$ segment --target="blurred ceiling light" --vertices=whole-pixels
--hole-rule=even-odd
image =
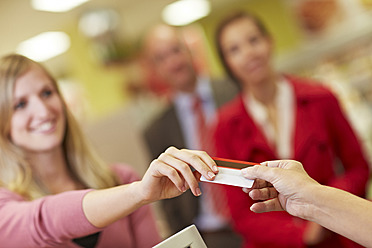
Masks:
[[[186,25],[208,15],[210,11],[210,4],[208,0],[180,0],[168,5],[164,9],[162,13],[163,20],[167,23],[171,25],[180,26]]]
[[[97,37],[113,30],[118,26],[119,19],[118,15],[114,10],[106,9],[100,9],[98,10],[94,10],[83,14],[79,21],[79,27],[82,32],[87,36],[92,38]]]
[[[70,10],[90,0],[31,0],[31,4],[34,9],[42,11],[57,12],[65,12]]]
[[[44,61],[61,54],[68,50],[70,46],[70,39],[68,35],[63,32],[44,32],[27,40],[20,43],[17,48],[17,52],[29,58],[39,62]]]

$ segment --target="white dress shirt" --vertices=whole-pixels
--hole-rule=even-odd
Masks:
[[[196,118],[193,109],[194,94],[197,94],[201,100],[205,119],[207,127],[214,121],[216,114],[216,107],[211,86],[211,83],[208,78],[201,77],[197,79],[196,91],[195,93],[180,93],[176,94],[174,100],[176,111],[183,135],[186,147],[186,148],[197,150],[201,149],[201,144],[199,144],[199,137],[197,137],[197,125]],[[208,194],[203,194],[199,201],[199,215],[196,217],[195,222],[198,227],[201,231],[212,231],[220,229],[226,226],[227,224],[226,220],[219,216],[213,213],[213,209],[210,204],[210,199],[208,199]],[[200,184],[201,189],[203,192],[203,184]]]
[[[293,88],[286,79],[282,78],[277,84],[277,93],[275,99],[275,103],[277,107],[278,114],[277,123],[278,131],[276,134],[274,126],[270,121],[267,108],[261,103],[255,99],[252,95],[246,95],[244,98],[244,102],[246,110],[252,117],[256,124],[264,134],[269,143],[274,149],[279,159],[289,159],[293,157],[294,153],[294,146],[293,142],[294,134],[295,108],[295,98]]]
[[[197,137],[197,126],[196,117],[194,113],[193,108],[194,94],[197,94],[201,100],[205,119],[207,125],[213,122],[216,114],[216,108],[210,83],[209,79],[204,77],[197,78],[196,93],[176,93],[174,100],[176,112],[181,128],[185,142],[186,148],[191,149],[197,150],[201,149],[201,144],[199,144],[199,137]]]

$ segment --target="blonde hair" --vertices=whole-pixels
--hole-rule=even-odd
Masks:
[[[68,109],[55,80],[42,65],[27,58],[21,55],[11,54],[0,59],[0,164],[0,186],[8,189],[23,196],[28,199],[34,199],[50,194],[43,186],[42,182],[38,181],[33,174],[31,167],[24,154],[21,148],[12,143],[10,136],[10,125],[13,112],[13,93],[16,80],[27,72],[32,66],[39,66],[52,81],[61,99],[64,108],[66,119],[66,130],[62,145],[68,168],[72,176],[76,180],[87,188],[93,188],[97,189],[111,187],[118,184],[118,180],[108,165],[103,162],[96,154],[86,140],[76,120]]]

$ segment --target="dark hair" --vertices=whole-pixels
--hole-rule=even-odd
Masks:
[[[221,43],[221,37],[222,33],[226,28],[228,26],[234,22],[238,20],[244,19],[248,19],[252,21],[257,27],[262,34],[263,35],[267,37],[271,37],[271,36],[267,29],[261,20],[256,16],[250,13],[242,11],[237,11],[239,12],[234,12],[230,14],[223,19],[222,20],[217,27],[215,35],[215,42],[219,58],[224,68],[224,69],[228,75],[237,85],[240,88],[239,80],[236,78],[227,64],[226,59],[223,53]]]

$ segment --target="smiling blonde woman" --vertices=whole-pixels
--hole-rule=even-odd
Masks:
[[[0,243],[6,247],[150,247],[160,241],[153,216],[147,204],[162,199],[178,196],[190,188],[193,194],[198,197],[201,193],[197,182],[201,174],[212,180],[217,169],[212,159],[204,152],[178,149],[173,147],[169,148],[151,163],[141,181],[130,167],[119,164],[108,166],[99,159],[85,140],[79,127],[67,107],[52,76],[39,64],[23,56],[13,54],[0,59],[0,173]],[[190,165],[196,169],[193,174]]]

